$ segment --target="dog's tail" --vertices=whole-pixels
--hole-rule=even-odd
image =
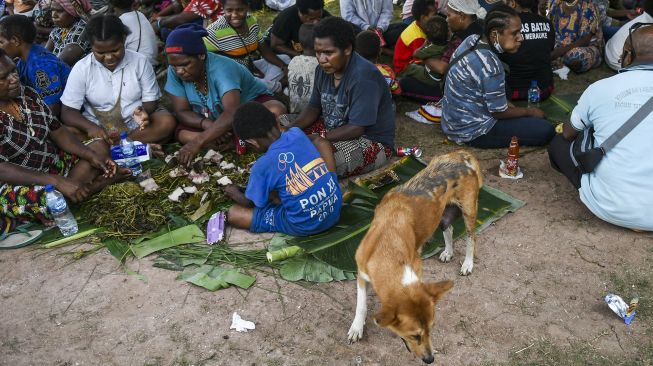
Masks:
[[[470,166],[475,172],[478,183],[478,188],[482,187],[483,183],[482,171],[481,170],[479,162],[473,154],[465,150],[460,150],[461,154],[463,155],[463,159],[466,165]]]

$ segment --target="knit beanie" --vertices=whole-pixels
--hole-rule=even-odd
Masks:
[[[168,54],[174,54],[195,55],[207,53],[207,50],[202,37],[208,36],[208,32],[200,25],[193,23],[189,23],[177,27],[167,36],[165,47],[165,52]]]

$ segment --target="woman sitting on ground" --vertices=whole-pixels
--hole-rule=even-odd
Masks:
[[[308,133],[317,133],[333,144],[337,175],[343,177],[365,173],[383,166],[391,156],[394,147],[395,127],[395,117],[391,95],[384,78],[374,65],[353,51],[355,39],[353,28],[348,22],[340,18],[330,17],[322,20],[314,27],[315,51],[320,67],[316,69],[313,92],[309,103],[294,122],[289,127],[300,127]]]
[[[16,66],[22,84],[36,90],[55,116],[59,118],[60,110],[60,99],[63,93],[70,71],[70,67],[36,42],[36,28],[29,18],[19,15],[5,16],[0,21],[0,47],[5,50],[9,57],[18,60]]]
[[[225,0],[224,5],[224,14],[207,27],[208,35],[204,40],[207,50],[230,58],[246,67],[254,75],[261,79],[269,90],[273,92],[282,92],[282,79],[287,76],[287,65],[290,61],[290,57],[286,55],[276,55],[264,40],[257,19],[249,13],[248,0]]]
[[[71,66],[90,52],[90,45],[84,35],[84,31],[86,27],[86,20],[91,9],[91,5],[89,0],[52,0],[51,5],[51,9],[52,19],[55,27],[50,34],[46,47],[64,62]]]
[[[599,14],[595,4],[593,0],[553,0],[549,13],[549,18],[553,24],[556,40],[555,48],[551,56],[554,69],[566,66],[573,71],[579,73],[585,72],[600,65],[602,60],[603,37]]]
[[[464,143],[477,148],[496,148],[508,146],[512,136],[517,136],[521,145],[536,146],[545,145],[551,140],[555,133],[553,126],[544,117],[544,112],[537,108],[521,108],[513,106],[507,100],[505,89],[505,75],[504,68],[497,54],[503,52],[513,53],[517,51],[523,40],[519,15],[515,10],[503,4],[494,7],[488,14],[485,20],[485,27],[483,36],[472,35],[465,40],[453,55],[453,61],[446,77],[441,127],[448,139],[458,143]]]
[[[44,223],[51,223],[46,207],[43,186],[51,184],[65,196],[69,202],[76,203],[99,191],[109,184],[130,177],[129,169],[117,169],[115,163],[109,158],[109,147],[104,141],[95,141],[87,146],[82,144],[53,116],[45,103],[33,89],[21,85],[15,66],[4,50],[0,49],[0,180],[0,217],[7,217],[14,221],[40,221]]]
[[[61,99],[62,105],[61,115],[63,123],[79,131],[82,140],[89,138],[101,138],[108,142],[116,142],[120,131],[130,131],[129,138],[146,143],[157,143],[166,141],[172,134],[176,125],[175,117],[158,103],[161,94],[152,66],[145,55],[125,49],[125,41],[129,31],[116,15],[106,15],[92,18],[87,27],[87,35],[92,47],[92,52],[74,66],[69,76],[66,88]]]
[[[241,103],[255,101],[261,103],[276,115],[284,114],[287,110],[282,103],[274,99],[271,93],[260,80],[254,77],[245,67],[226,57],[207,52],[203,39],[208,33],[201,26],[194,24],[187,24],[174,29],[167,38],[165,50],[169,65],[165,91],[169,94],[179,125],[176,131],[176,138],[184,145],[179,152],[179,160],[181,164],[189,164],[202,148],[231,141],[233,114]]]
[[[546,18],[532,12],[532,8],[536,5],[536,0],[512,0],[507,3],[518,12],[522,23],[522,34],[524,39],[518,51],[514,53],[501,53],[499,58],[509,66],[510,72],[505,79],[511,92],[511,100],[526,100],[532,81],[536,81],[539,88],[541,100],[547,99],[554,89],[553,76],[551,62],[551,56],[555,43],[555,36],[551,22]]]

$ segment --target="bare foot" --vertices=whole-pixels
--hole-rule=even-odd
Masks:
[[[151,155],[155,158],[161,159],[165,157],[165,154],[161,145],[159,144],[155,144],[151,143],[149,144]]]
[[[89,196],[90,195],[96,194],[109,185],[126,181],[132,178],[131,170],[127,168],[122,167],[118,167],[114,176],[109,178],[105,177],[101,175],[88,184],[85,188],[88,192]]]

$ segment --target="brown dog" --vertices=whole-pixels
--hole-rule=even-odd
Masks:
[[[407,182],[387,193],[376,209],[373,221],[355,256],[358,269],[356,314],[348,333],[349,342],[354,342],[362,338],[367,310],[367,283],[370,282],[381,302],[381,310],[374,318],[379,326],[388,328],[402,338],[408,349],[418,356],[426,363],[432,363],[434,359],[431,348],[430,333],[434,320],[435,304],[453,285],[452,281],[429,283],[422,282],[421,247],[433,234],[440,223],[444,227],[445,249],[440,256],[441,261],[449,262],[453,255],[452,225],[453,218],[449,213],[455,212],[457,207],[462,211],[468,236],[466,256],[460,271],[461,276],[471,274],[473,267],[478,194],[483,181],[476,157],[463,150],[433,158],[429,165]]]

